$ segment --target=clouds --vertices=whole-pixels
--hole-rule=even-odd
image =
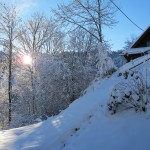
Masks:
[[[15,6],[17,11],[19,14],[19,15],[23,16],[21,15],[25,16],[23,15],[28,15],[29,14],[37,8],[38,4],[38,0],[1,0],[3,1],[0,0],[2,2],[14,5]]]
[[[20,15],[24,15],[29,13],[37,7],[38,3],[34,0],[12,0],[12,3],[15,4],[16,4],[16,8],[19,14]]]
[[[15,6],[18,13],[18,15],[21,19],[21,20],[25,21],[29,19],[30,19],[33,14],[38,12],[39,13],[44,14],[48,17],[52,15],[53,15],[50,10],[53,8],[56,8],[58,3],[61,2],[65,2],[63,1],[67,2],[69,0],[0,0],[0,2],[2,2],[6,4],[9,4]]]

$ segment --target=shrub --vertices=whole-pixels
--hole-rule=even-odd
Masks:
[[[146,82],[141,73],[137,72],[129,71],[127,71],[118,75],[120,76],[124,76],[125,79],[128,79],[128,81],[123,83],[123,82],[116,85],[114,87],[111,92],[110,97],[110,99],[108,105],[108,110],[112,113],[110,114],[115,114],[116,112],[121,111],[128,109],[133,109],[136,111],[141,111],[145,112],[147,109],[147,105],[149,101],[149,97],[148,92],[149,94],[149,88],[146,84]]]

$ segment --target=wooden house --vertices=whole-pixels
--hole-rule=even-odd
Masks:
[[[149,53],[150,51],[150,25],[143,33],[135,42],[131,47],[130,49],[124,51],[123,54],[125,58],[126,58],[128,62],[134,59],[142,56]]]

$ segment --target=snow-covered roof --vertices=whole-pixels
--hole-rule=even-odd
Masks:
[[[132,55],[133,54],[137,54],[144,53],[148,51],[150,51],[150,47],[141,47],[139,48],[131,48],[127,50],[123,51],[123,55],[128,54]]]

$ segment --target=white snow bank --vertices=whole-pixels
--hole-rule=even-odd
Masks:
[[[149,150],[150,144],[149,140],[150,138],[149,129],[150,131],[150,125],[149,127],[150,119],[144,114],[135,114],[135,112],[129,112],[118,114],[111,116],[105,114],[100,111],[98,111],[91,120],[90,119],[87,126],[82,128],[72,137],[70,137],[70,139],[66,141],[66,144],[63,150],[101,150],[99,149],[106,150]]]
[[[33,125],[16,129],[12,129],[7,131],[1,131],[0,134],[0,150],[26,150],[30,149],[41,150],[49,150],[52,146],[54,150],[60,149],[60,147],[65,139],[67,139],[74,130],[79,127],[83,124],[85,124],[89,117],[98,109],[100,109],[100,106],[105,104],[108,99],[110,90],[111,90],[111,86],[115,85],[118,79],[114,76],[113,75],[110,79],[106,79],[100,83],[98,83],[89,88],[87,93],[79,99],[75,101],[64,111],[58,115],[59,116],[49,118],[49,120]]]

